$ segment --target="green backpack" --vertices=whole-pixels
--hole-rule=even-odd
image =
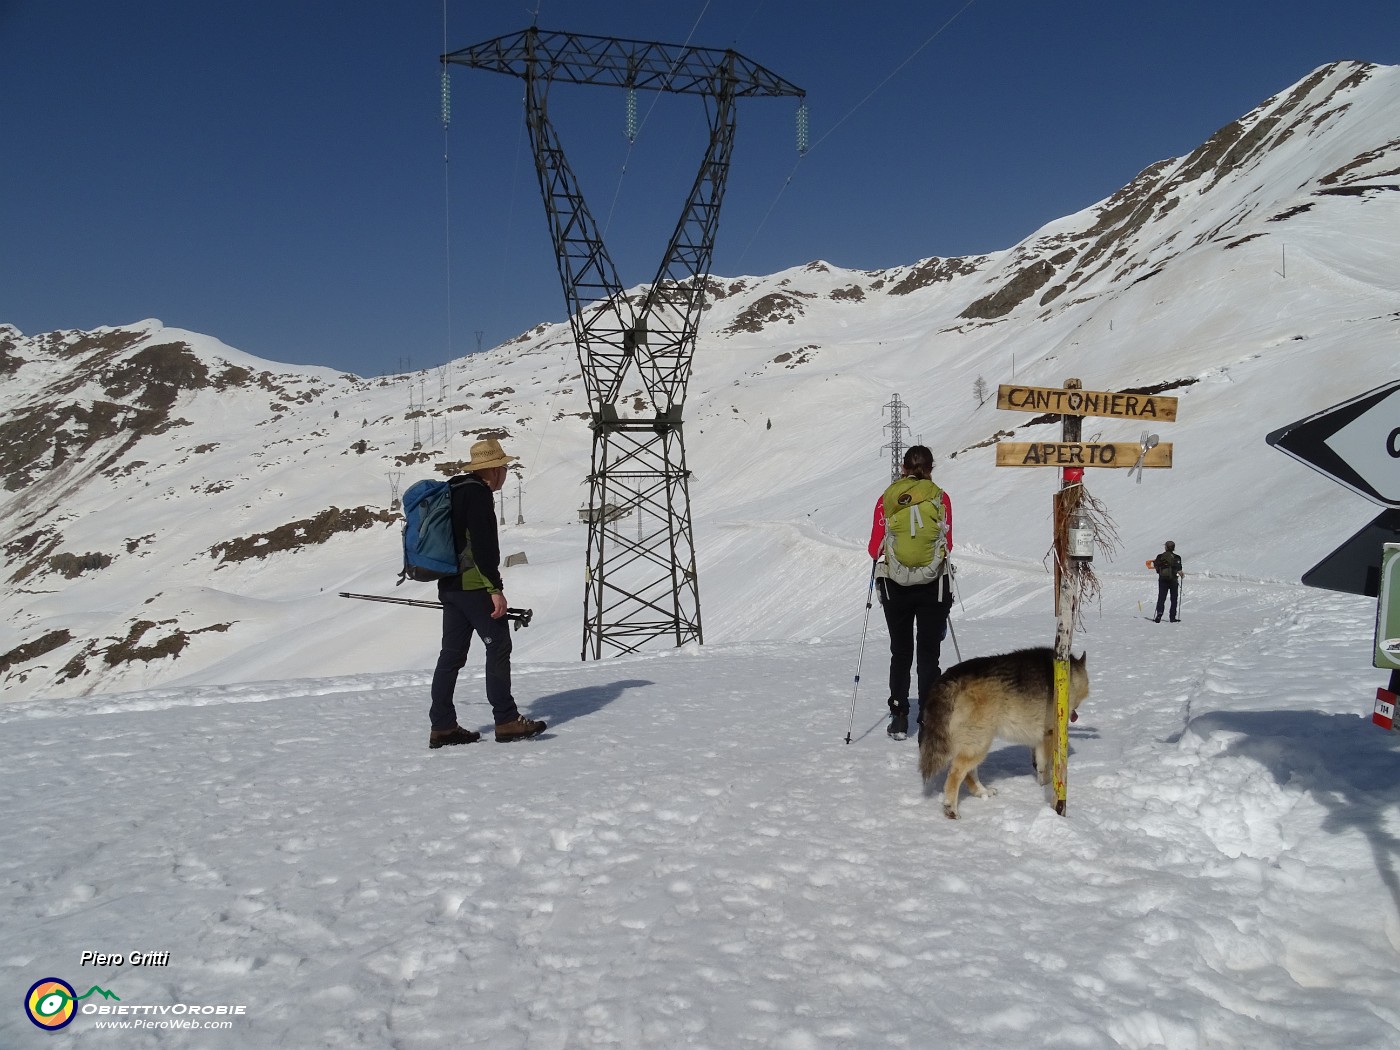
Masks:
[[[888,577],[899,585],[915,585],[933,582],[944,572],[947,558],[947,529],[941,488],[930,480],[902,477],[887,488],[883,497],[883,510],[886,528],[883,546]]]

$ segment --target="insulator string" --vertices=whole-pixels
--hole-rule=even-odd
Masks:
[[[607,215],[599,235],[605,238],[615,212],[634,143],[660,100],[660,92],[657,92],[641,121],[636,121],[634,90],[629,88],[628,117],[627,135],[629,146],[618,175],[618,179]],[[682,54],[689,44],[704,17],[712,0],[706,0],[705,4],[696,19],[680,48]],[[671,72],[676,71],[673,65]],[[680,54],[676,59],[680,62]]]

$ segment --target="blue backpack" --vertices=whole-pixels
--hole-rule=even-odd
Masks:
[[[396,584],[401,584],[406,579],[422,582],[429,582],[460,574],[473,566],[469,551],[458,551],[452,517],[452,493],[456,487],[467,484],[485,484],[474,475],[458,475],[449,481],[428,479],[416,482],[405,491],[402,502],[405,523],[403,529],[403,567]]]

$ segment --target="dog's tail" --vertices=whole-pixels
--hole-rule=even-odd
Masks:
[[[928,783],[952,758],[952,749],[949,728],[953,707],[955,685],[944,678],[935,685],[921,708],[920,757],[919,767],[924,782]]]

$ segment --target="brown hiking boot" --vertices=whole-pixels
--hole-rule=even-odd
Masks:
[[[495,741],[500,742],[508,742],[537,736],[548,727],[544,721],[527,719],[523,716],[518,716],[514,721],[495,724]]]
[[[444,746],[464,744],[475,742],[481,740],[481,734],[475,731],[467,730],[459,726],[454,726],[453,728],[444,730],[430,730],[429,749],[436,749]]]

